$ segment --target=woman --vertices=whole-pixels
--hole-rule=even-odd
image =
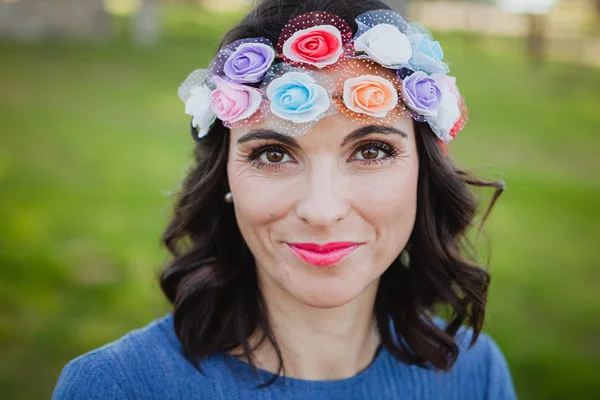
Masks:
[[[174,258],[161,275],[162,290],[174,306],[174,312],[102,348],[75,359],[65,367],[54,393],[55,399],[462,399],[512,399],[516,396],[502,352],[482,330],[489,278],[485,269],[467,260],[465,234],[472,222],[478,204],[469,186],[497,187],[495,200],[503,185],[485,183],[456,168],[446,154],[447,146],[466,123],[466,108],[443,57],[441,48],[421,25],[408,23],[379,0],[265,0],[228,33],[209,68],[192,73],[178,91],[192,119],[192,133],[197,142],[195,167],[186,178],[164,241]],[[434,316],[444,305],[452,311],[443,319]]]

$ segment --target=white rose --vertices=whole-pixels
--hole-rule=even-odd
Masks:
[[[190,90],[190,95],[185,104],[185,113],[193,117],[192,122],[192,126],[199,129],[198,138],[202,137],[206,135],[210,127],[215,120],[216,116],[211,107],[211,95],[212,91],[206,86],[199,86]]]
[[[437,117],[429,120],[430,123],[434,131],[442,141],[449,142],[453,138],[449,135],[452,129],[461,116],[461,111],[459,106],[460,98],[453,94],[450,88],[446,86],[442,86],[441,90],[442,94],[441,101],[439,105]]]
[[[411,44],[407,36],[401,32],[397,27],[389,24],[380,24],[375,26],[357,38],[354,43],[355,51],[364,52],[375,61],[387,67],[407,65],[413,54]]]

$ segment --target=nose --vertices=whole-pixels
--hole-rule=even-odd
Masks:
[[[347,199],[347,186],[348,182],[333,163],[326,163],[324,162],[319,165],[314,165],[307,174],[296,209],[296,213],[298,217],[307,223],[315,230],[325,231],[330,229],[335,223],[343,219],[349,213],[349,205]]]

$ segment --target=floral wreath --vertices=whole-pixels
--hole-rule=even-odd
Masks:
[[[339,17],[322,11],[312,12],[295,17],[285,26],[275,47],[267,38],[248,38],[235,41],[223,47],[212,61],[207,69],[200,69],[191,73],[179,89],[179,97],[185,102],[185,113],[193,117],[192,126],[195,137],[200,138],[206,135],[217,118],[228,128],[248,126],[266,119],[273,128],[283,133],[294,136],[303,135],[323,117],[339,112],[359,123],[392,124],[404,116],[427,123],[443,143],[448,143],[463,129],[468,117],[468,111],[456,85],[456,79],[448,75],[449,69],[439,42],[435,41],[429,31],[418,23],[407,23],[400,14],[389,10],[373,10],[357,17],[358,30],[354,36],[348,23]],[[330,74],[318,73],[324,70],[336,71],[341,78],[334,81]]]

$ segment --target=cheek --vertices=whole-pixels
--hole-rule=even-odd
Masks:
[[[384,171],[369,179],[365,179],[361,184],[362,189],[356,191],[355,201],[356,209],[360,211],[361,217],[372,226],[377,237],[375,250],[376,258],[381,258],[391,262],[405,246],[412,231],[416,215],[417,199],[418,166],[416,162],[403,165],[401,169]]]
[[[229,181],[237,223],[244,238],[250,247],[256,250],[263,249],[268,245],[271,225],[287,214],[293,202],[293,191],[296,186],[293,178],[275,178],[267,176],[244,165],[230,165],[229,170]]]
[[[370,191],[364,191],[368,201],[373,205],[373,216],[382,222],[394,223],[395,221],[391,220],[387,220],[389,216],[396,215],[413,215],[416,210],[416,199],[417,173],[405,173],[383,176],[376,181],[377,189]]]

